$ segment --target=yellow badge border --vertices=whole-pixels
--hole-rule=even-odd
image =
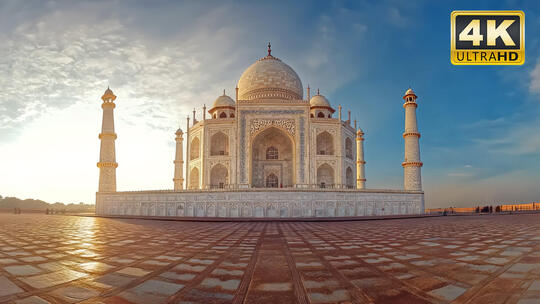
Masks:
[[[523,65],[525,62],[525,14],[522,10],[457,10],[451,12],[451,45],[450,60],[453,65]],[[519,16],[520,20],[520,50],[514,50],[521,53],[521,60],[516,62],[460,62],[454,60],[454,55],[456,51],[455,44],[455,18],[460,15],[478,15],[501,16]],[[509,51],[505,49],[476,49],[473,51],[483,51],[487,52],[494,51]]]

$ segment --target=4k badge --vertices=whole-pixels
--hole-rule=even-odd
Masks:
[[[523,11],[453,11],[451,15],[451,62],[455,65],[522,65],[525,61],[525,44],[524,37],[525,17]]]

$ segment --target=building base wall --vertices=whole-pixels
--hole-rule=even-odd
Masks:
[[[318,218],[405,215],[424,214],[424,193],[416,191],[390,190],[351,190],[347,189],[339,190],[285,190],[277,189],[273,190],[246,189],[242,190],[218,190],[152,191],[96,193],[96,215],[180,217],[243,218]]]

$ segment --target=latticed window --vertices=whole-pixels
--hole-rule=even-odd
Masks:
[[[278,179],[276,175],[272,173],[268,175],[266,181],[266,187],[269,188],[277,188],[278,186]]]
[[[279,156],[278,153],[278,149],[274,147],[269,147],[266,152],[266,159],[269,160],[277,160]]]

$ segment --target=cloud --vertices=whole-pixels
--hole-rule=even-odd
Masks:
[[[406,26],[409,22],[407,18],[403,16],[398,8],[393,6],[389,6],[387,10],[388,18],[387,20],[392,24],[396,26],[401,27]]]
[[[529,91],[536,94],[540,93],[540,58],[537,59],[536,65],[532,71],[530,72],[530,76]]]
[[[472,123],[466,124],[463,125],[463,128],[468,129],[487,128],[498,127],[503,126],[508,123],[508,118],[506,117],[497,117],[499,118],[491,119],[482,119]]]
[[[494,154],[519,156],[530,155],[540,155],[540,119],[534,119],[530,121],[520,121],[509,124],[508,123],[506,128],[501,131],[497,132],[488,137],[482,138],[478,138],[471,140],[476,144],[478,149],[487,153]]]
[[[233,87],[230,73],[242,52],[233,52],[234,44],[228,40],[237,38],[235,30],[227,27],[216,29],[201,27],[188,39],[170,41],[165,44],[159,44],[154,40],[129,30],[126,25],[114,20],[102,20],[85,17],[90,24],[73,22],[73,11],[58,11],[24,23],[17,27],[14,32],[1,37],[4,42],[0,47],[0,125],[0,139],[11,138],[22,126],[47,112],[65,108],[78,102],[99,104],[99,97],[109,84],[118,97],[118,103],[129,104],[126,108],[134,117],[142,119],[149,127],[164,129],[173,125],[194,106],[201,107],[203,102],[210,103],[225,85]],[[211,43],[221,46],[219,51],[209,45]],[[222,52],[236,55],[218,56]]]
[[[248,28],[230,17],[250,8],[232,5],[207,6],[199,15],[190,16],[183,13],[185,18],[157,33],[152,25],[141,26],[149,19],[159,18],[155,22],[164,26],[159,17],[164,11],[155,12],[140,6],[121,7],[115,2],[84,2],[73,4],[52,2],[41,9],[41,14],[24,11],[23,15],[32,17],[19,23],[12,32],[0,33],[3,42],[0,46],[0,136],[3,142],[17,138],[23,126],[48,112],[63,109],[75,103],[100,103],[100,96],[109,84],[118,97],[117,103],[123,106],[127,124],[135,120],[150,127],[165,130],[184,121],[186,115],[196,106],[199,113],[203,103],[211,104],[224,87],[231,95],[242,71],[257,58],[263,56],[265,45],[255,46],[252,42],[259,39],[257,30]],[[344,17],[338,23],[328,16],[321,16],[318,25],[312,34],[300,36],[308,47],[305,56],[287,50],[285,41],[276,43],[277,56],[289,52],[293,58],[282,58],[303,75],[311,75],[302,80],[315,83],[328,93],[356,76],[356,69],[346,69],[353,53],[346,48],[335,49],[335,45],[347,45],[360,38],[366,27],[356,21],[348,32],[355,32],[358,36],[341,35],[342,28],[348,28],[351,20],[359,20],[356,12],[335,8]],[[276,23],[275,30],[286,27],[291,18],[284,16],[284,26],[276,18],[265,22]],[[179,6],[169,7],[171,3],[162,3],[169,11],[182,12]],[[129,19],[111,12],[129,11]],[[11,8],[14,15],[21,9]],[[317,39],[308,41],[313,34]]]

